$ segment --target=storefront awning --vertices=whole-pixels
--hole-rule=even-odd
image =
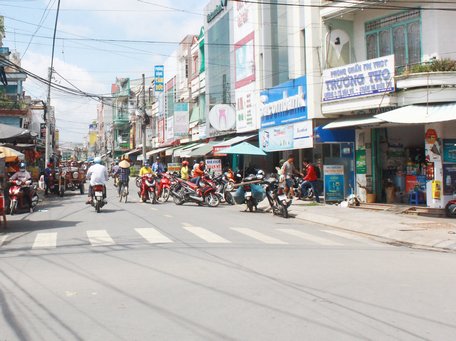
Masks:
[[[212,152],[213,147],[216,143],[220,143],[218,141],[216,142],[209,142],[197,148],[190,152],[190,156],[188,157],[202,157]]]
[[[328,124],[323,127],[323,129],[334,129],[347,127],[368,126],[372,125],[373,126],[377,126],[383,123],[386,123],[385,120],[375,117],[346,117],[348,118],[339,119]]]
[[[216,154],[221,150],[231,147],[231,146],[236,144],[250,139],[257,136],[256,134],[252,135],[242,136],[237,136],[233,138],[220,142],[214,145],[213,146],[213,153]]]
[[[384,113],[376,115],[374,117],[391,123],[412,124],[419,124],[441,122],[456,120],[456,103],[447,103],[445,104],[413,105],[403,107]]]
[[[182,158],[189,158],[191,157],[190,153],[194,150],[202,146],[206,145],[206,143],[199,143],[201,144],[197,144],[189,148],[183,149],[185,150],[180,151],[179,156]]]

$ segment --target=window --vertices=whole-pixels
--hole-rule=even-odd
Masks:
[[[419,10],[414,10],[394,14],[390,16],[370,21],[365,24],[366,44],[367,58],[371,59],[393,54],[395,55],[395,63],[396,67],[403,67],[409,65],[416,64],[421,62],[421,41],[420,37],[421,25],[421,16]]]

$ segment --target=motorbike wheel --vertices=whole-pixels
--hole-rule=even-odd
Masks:
[[[182,189],[177,192],[177,195],[173,195],[173,200],[176,205],[183,205],[185,201],[183,197],[183,191]]]
[[[231,193],[232,192],[225,192],[224,194],[224,198],[227,203],[231,205],[235,205],[235,202],[233,197]]]
[[[214,193],[209,193],[205,198],[205,200],[206,204],[210,207],[217,207],[220,203],[220,198]]]
[[[448,218],[456,218],[456,204],[454,203],[448,203],[445,208],[445,213]]]
[[[13,200],[12,200],[10,204],[10,215],[14,215],[16,211],[17,207],[17,201]]]
[[[82,182],[79,187],[80,193],[80,194],[84,194],[85,190],[84,185]]]
[[[253,202],[251,200],[247,200],[249,201],[246,201],[247,207],[249,211],[249,212],[253,212],[254,206]]]

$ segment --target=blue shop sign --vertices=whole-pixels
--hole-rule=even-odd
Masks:
[[[261,120],[261,128],[265,128],[307,120],[306,91],[306,76],[305,76],[285,82],[272,88],[261,92],[261,97],[263,104],[260,108]]]

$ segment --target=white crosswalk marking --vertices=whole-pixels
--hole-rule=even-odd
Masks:
[[[231,243],[231,242],[216,234],[208,230],[201,227],[191,226],[192,225],[185,223],[181,223],[183,224],[183,228],[191,233],[204,240],[210,243]]]
[[[329,246],[339,246],[343,245],[343,244],[324,238],[312,235],[307,233],[292,229],[277,229],[280,231],[287,234],[298,237],[302,239],[322,245]]]
[[[331,230],[322,230],[322,232],[323,232],[334,235],[344,238],[353,240],[361,242],[369,245],[376,246],[382,246],[381,244],[373,242],[365,238],[358,236],[358,235],[347,232]]]
[[[258,240],[265,243],[270,244],[288,244],[288,243],[273,237],[264,234],[256,231],[249,228],[236,228],[232,227],[231,229],[235,231],[239,232],[250,237]]]
[[[8,236],[9,235],[4,234],[6,235],[1,236],[0,239],[0,245],[1,247],[6,240]]]
[[[32,247],[33,249],[42,248],[54,248],[56,247],[57,239],[57,233],[38,233],[36,237]]]
[[[150,243],[172,243],[173,241],[155,229],[153,228],[135,228],[136,232],[137,232],[145,239]]]
[[[86,232],[89,240],[93,247],[94,246],[104,246],[116,244],[113,240],[109,235],[106,230],[90,230]]]

